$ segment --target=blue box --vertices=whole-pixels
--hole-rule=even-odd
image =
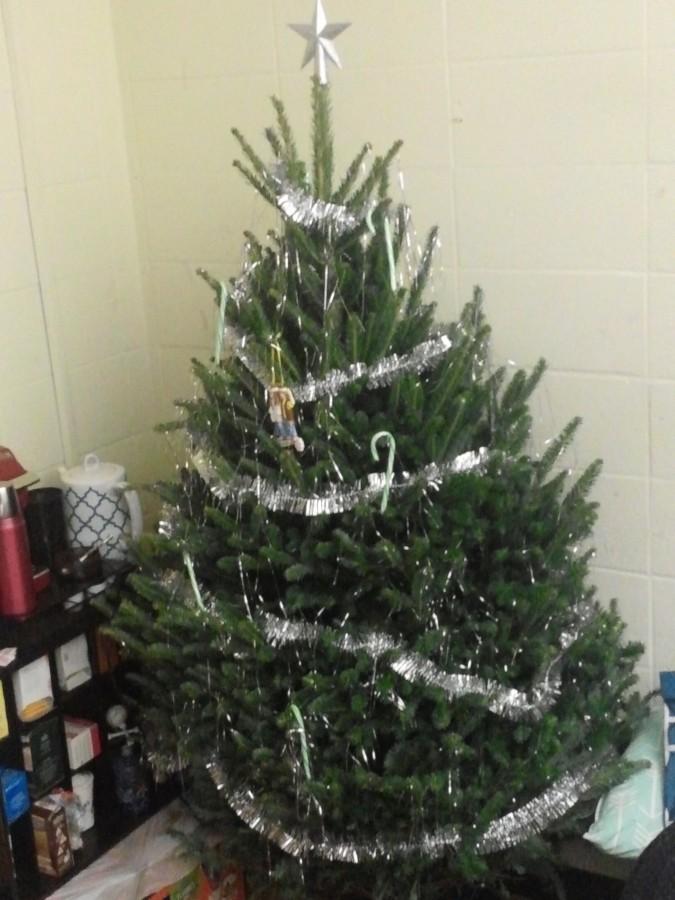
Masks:
[[[22,770],[16,770],[5,768],[0,768],[0,787],[2,795],[2,801],[6,819],[8,824],[12,824],[30,808],[30,799],[26,773]]]

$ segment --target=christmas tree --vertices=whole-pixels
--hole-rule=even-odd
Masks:
[[[591,550],[583,550],[597,512],[587,496],[600,468],[596,462],[574,480],[556,464],[579,424],[575,419],[539,458],[528,454],[529,400],[545,366],[511,376],[487,363],[489,333],[478,289],[455,325],[439,327],[424,296],[438,235],[432,230],[412,275],[400,275],[410,236],[407,210],[391,204],[388,173],[399,145],[373,160],[364,145],[340,181],[335,180],[328,85],[321,65],[312,86],[311,168],[301,161],[282,102],[273,100],[277,124],[265,132],[274,161],[268,166],[236,130],[245,161],[235,163],[255,190],[279,211],[279,228],[262,241],[246,233],[246,261],[241,276],[225,284],[203,271],[220,308],[218,343],[211,365],[193,364],[201,391],[180,405],[191,458],[177,482],[158,487],[166,505],[159,534],[139,546],[139,571],[115,613],[113,629],[137,664],[144,728],[155,767],[180,769],[187,795],[201,818],[226,837],[228,850],[246,866],[251,884],[278,883],[281,897],[450,897],[448,885],[484,880],[544,854],[552,836],[569,825],[583,804],[624,773],[618,756],[642,710],[637,695],[628,696],[639,646],[622,644],[623,626],[614,610],[600,609],[587,582]],[[337,27],[314,23],[314,50],[323,66]]]

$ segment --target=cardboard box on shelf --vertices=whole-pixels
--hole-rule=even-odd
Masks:
[[[48,656],[46,654],[17,670],[12,676],[15,702],[18,716],[23,722],[31,722],[40,718],[52,709],[54,702]]]
[[[63,721],[70,769],[74,771],[96,757],[101,753],[101,743],[99,727],[97,723],[93,721],[64,716]]]
[[[101,631],[100,627],[95,633],[97,669],[98,673],[101,674],[114,671],[121,661],[120,657],[119,646],[115,640]]]
[[[55,659],[59,685],[63,691],[69,691],[92,679],[92,670],[90,662],[86,634],[81,634],[57,648],[55,652]]]
[[[31,816],[39,871],[52,876],[60,876],[73,867],[74,863],[69,836],[65,811],[61,805],[54,798],[47,797],[34,803],[31,809]]]

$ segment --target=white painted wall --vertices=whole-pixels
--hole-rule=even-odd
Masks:
[[[669,161],[675,162],[675,119],[668,113],[675,82],[675,14],[675,2],[662,0],[449,0],[445,7],[448,42],[448,77],[454,156],[454,204],[457,226],[458,285],[463,295],[474,281],[483,284],[494,332],[494,359],[529,366],[543,353],[552,367],[534,403],[534,446],[539,446],[576,413],[584,417],[583,429],[565,462],[577,470],[599,455],[606,463],[595,494],[601,505],[594,543],[597,548],[594,577],[604,602],[616,595],[630,634],[648,647],[640,672],[644,687],[655,685],[659,669],[675,667],[675,566],[673,562],[675,474],[668,449],[675,438],[675,371],[669,351],[675,307],[675,281],[667,272],[674,269],[675,210]]]
[[[0,443],[10,445],[27,464],[44,470],[64,459],[49,348],[47,341],[37,265],[35,255],[16,107],[16,100],[4,29],[0,29],[0,188],[0,315],[2,348],[0,354]]]
[[[0,353],[0,443],[10,446],[23,464],[52,481],[56,463],[74,464],[91,449],[126,466],[130,477],[139,481],[153,476],[156,439],[148,431],[158,414],[141,287],[139,253],[131,191],[117,62],[108,0],[2,0],[0,38],[0,147],[0,311],[3,347]]]

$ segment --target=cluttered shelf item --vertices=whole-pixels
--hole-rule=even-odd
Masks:
[[[179,898],[198,900],[217,897],[221,900],[246,900],[243,870],[237,864],[227,863],[207,872],[198,859],[185,850],[186,845],[197,824],[184,802],[175,798],[159,811],[138,822],[134,830],[118,843],[111,852],[101,855],[87,868],[54,892],[52,900],[78,900],[91,896],[142,897],[146,900],[175,900]]]
[[[9,450],[0,447],[0,900],[42,900],[105,853],[177,794],[172,780],[156,785],[143,758],[140,732],[121,701],[120,685],[127,671],[115,643],[100,630],[105,619],[95,606],[96,600],[121,587],[132,568],[128,550],[131,538],[137,533],[140,511],[136,494],[127,488],[122,467],[87,456],[84,465],[61,473],[64,488],[36,487],[37,479],[24,469]]]
[[[107,815],[102,815],[100,810],[96,810],[96,821],[92,828],[82,833],[82,846],[73,852],[73,866],[59,878],[36,870],[27,873],[18,881],[16,894],[6,894],[14,900],[44,900],[56,893],[66,891],[66,887],[82,873],[89,872],[96,862],[149,820],[176,798],[176,788],[171,782],[157,788],[151,805],[141,814],[134,817],[129,815],[118,806],[111,805]],[[0,893],[0,898],[6,896]]]

